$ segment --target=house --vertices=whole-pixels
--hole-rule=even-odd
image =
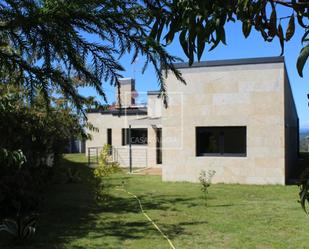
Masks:
[[[135,87],[135,80],[130,78],[120,79],[120,95],[119,93],[120,102],[113,108],[101,111],[97,110],[90,110],[87,114],[88,121],[100,130],[97,132],[92,132],[92,140],[86,141],[86,155],[91,155],[97,158],[98,152],[105,144],[109,144],[113,148],[112,152],[113,160],[117,161],[123,167],[130,167],[130,151],[132,160],[131,163],[134,168],[157,167],[161,167],[161,131],[162,101],[158,96],[159,92],[148,92],[148,106],[135,104],[135,98],[136,94]],[[116,100],[118,97],[118,91],[116,91]],[[131,150],[129,145],[131,140]]]
[[[258,58],[214,61],[195,63],[190,67],[186,64],[174,64],[181,72],[187,84],[180,83],[171,72],[166,79],[168,99],[168,108],[163,108],[161,99],[156,91],[148,92],[148,106],[139,106],[134,103],[135,82],[131,79],[125,79],[121,81],[120,94],[122,106],[113,110],[88,113],[89,121],[101,131],[92,135],[94,139],[86,144],[87,148],[101,146],[106,143],[110,144],[114,147],[113,158],[123,166],[130,166],[130,157],[133,167],[162,167],[162,180],[167,181],[189,181],[196,182],[202,170],[216,170],[213,182],[252,184],[285,184],[295,168],[298,156],[298,117],[283,57]]]

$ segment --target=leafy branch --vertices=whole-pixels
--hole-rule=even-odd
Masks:
[[[292,1],[268,0],[258,1],[248,0],[214,1],[190,0],[185,1],[181,0],[166,0],[157,5],[156,12],[155,21],[152,27],[152,34],[156,39],[165,41],[166,46],[174,40],[176,34],[179,34],[179,41],[185,53],[189,60],[189,65],[192,65],[196,58],[199,62],[208,44],[210,51],[214,49],[220,44],[227,44],[226,34],[225,29],[226,23],[240,21],[242,24],[242,31],[245,38],[249,37],[253,28],[262,35],[265,42],[272,42],[276,37],[280,41],[281,51],[281,56],[284,52],[284,48],[285,42],[289,41],[295,35],[296,24],[305,31],[302,38],[302,43],[309,41],[309,24],[307,24],[309,16],[309,3],[306,1]],[[303,77],[303,69],[309,54],[308,44],[301,51],[297,63],[297,68],[300,76]],[[278,10],[278,5],[291,10],[291,15],[280,17]],[[285,19],[289,19],[286,30],[284,30],[281,21]],[[165,34],[161,29],[162,26],[167,27]]]

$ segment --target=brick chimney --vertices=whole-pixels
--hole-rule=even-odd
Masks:
[[[120,94],[118,97],[118,90],[116,87],[116,102],[118,107],[121,102],[121,107],[129,107],[135,105],[135,80],[131,78],[124,78],[119,80],[120,82]],[[119,97],[120,99],[120,103],[119,102]]]

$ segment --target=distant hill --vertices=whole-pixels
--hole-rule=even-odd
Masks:
[[[308,137],[309,137],[309,128],[304,128],[306,129],[301,129],[300,132],[300,136],[299,140],[300,146],[299,144],[300,150],[300,152],[308,152],[309,140],[305,138]]]

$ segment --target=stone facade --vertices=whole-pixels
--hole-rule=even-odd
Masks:
[[[135,103],[134,93],[135,91],[135,80],[130,78],[124,78],[120,80],[119,93],[121,94],[118,94],[118,88],[115,92],[115,98],[118,106],[121,106],[125,108],[128,107],[133,106]]]
[[[88,120],[94,127],[98,128],[98,131],[90,131],[92,138],[86,142],[86,157],[93,149],[96,153],[98,147],[98,152],[106,144],[108,143],[108,129],[111,129],[111,144],[113,148],[113,159],[118,162],[123,167],[129,167],[129,145],[123,145],[123,129],[128,129],[130,125],[132,129],[142,128],[143,129],[147,129],[147,144],[139,145],[132,145],[132,165],[134,168],[155,167],[160,167],[161,165],[157,164],[156,155],[157,150],[156,145],[156,130],[159,128],[158,125],[152,125],[153,120],[149,120],[149,118],[157,118],[161,116],[160,110],[161,100],[157,97],[159,92],[153,92],[149,93],[149,102],[147,106],[148,107],[135,105],[134,95],[135,87],[135,81],[132,79],[122,79],[120,87],[120,97],[121,109],[118,104],[115,109],[102,111],[96,111],[96,110],[87,113]]]
[[[297,154],[297,143],[298,119],[285,68],[283,58],[275,62],[266,60],[262,63],[247,63],[239,61],[233,65],[198,66],[190,68],[179,68],[188,85],[181,84],[171,73],[167,79],[168,93],[175,96],[170,97],[169,108],[163,110],[162,116],[163,138],[163,181],[197,181],[201,170],[216,170],[213,182],[252,184],[285,184],[286,176],[292,167],[296,166]],[[196,156],[196,145],[195,128],[200,126],[205,127],[245,126],[247,130],[247,151],[246,156],[239,157],[235,156]],[[166,139],[171,137],[177,137],[180,139]],[[181,121],[174,118],[182,116]]]
[[[86,155],[88,155],[89,148],[101,147],[105,144],[107,144],[107,129],[112,129],[112,145],[114,149],[114,154],[115,160],[119,162],[122,167],[129,167],[129,145],[122,145],[122,128],[129,128],[130,121],[147,116],[142,114],[132,115],[122,115],[112,114],[92,113],[88,113],[87,116],[89,122],[100,130],[97,132],[92,132],[92,140],[88,140],[86,143]],[[158,166],[156,163],[156,151],[155,142],[156,138],[155,134],[155,128],[147,125],[135,125],[131,128],[147,128],[148,132],[148,145],[132,145],[132,163],[134,168],[147,167],[154,167]]]
[[[201,171],[216,170],[213,182],[252,184],[284,184],[295,168],[298,155],[298,118],[283,57],[271,57],[269,58],[230,60],[195,64],[190,68],[182,64],[177,65],[187,83],[186,85],[181,83],[170,73],[167,79],[168,108],[164,108],[157,92],[148,92],[148,105],[144,112],[126,108],[121,116],[111,112],[88,113],[89,122],[100,129],[99,133],[93,133],[93,141],[87,141],[86,147],[103,146],[107,140],[107,129],[112,129],[112,144],[120,153],[117,158],[123,167],[128,167],[129,157],[128,145],[122,146],[122,128],[127,128],[133,122],[133,127],[148,128],[148,144],[132,146],[133,167],[161,167],[157,162],[157,153],[156,132],[158,128],[162,128],[162,180],[167,181],[186,181],[197,182]],[[197,155],[196,127],[246,127],[246,154],[241,156],[235,155]],[[127,96],[134,87],[130,87],[126,79],[120,96]],[[128,106],[134,107],[134,103],[124,102]]]

